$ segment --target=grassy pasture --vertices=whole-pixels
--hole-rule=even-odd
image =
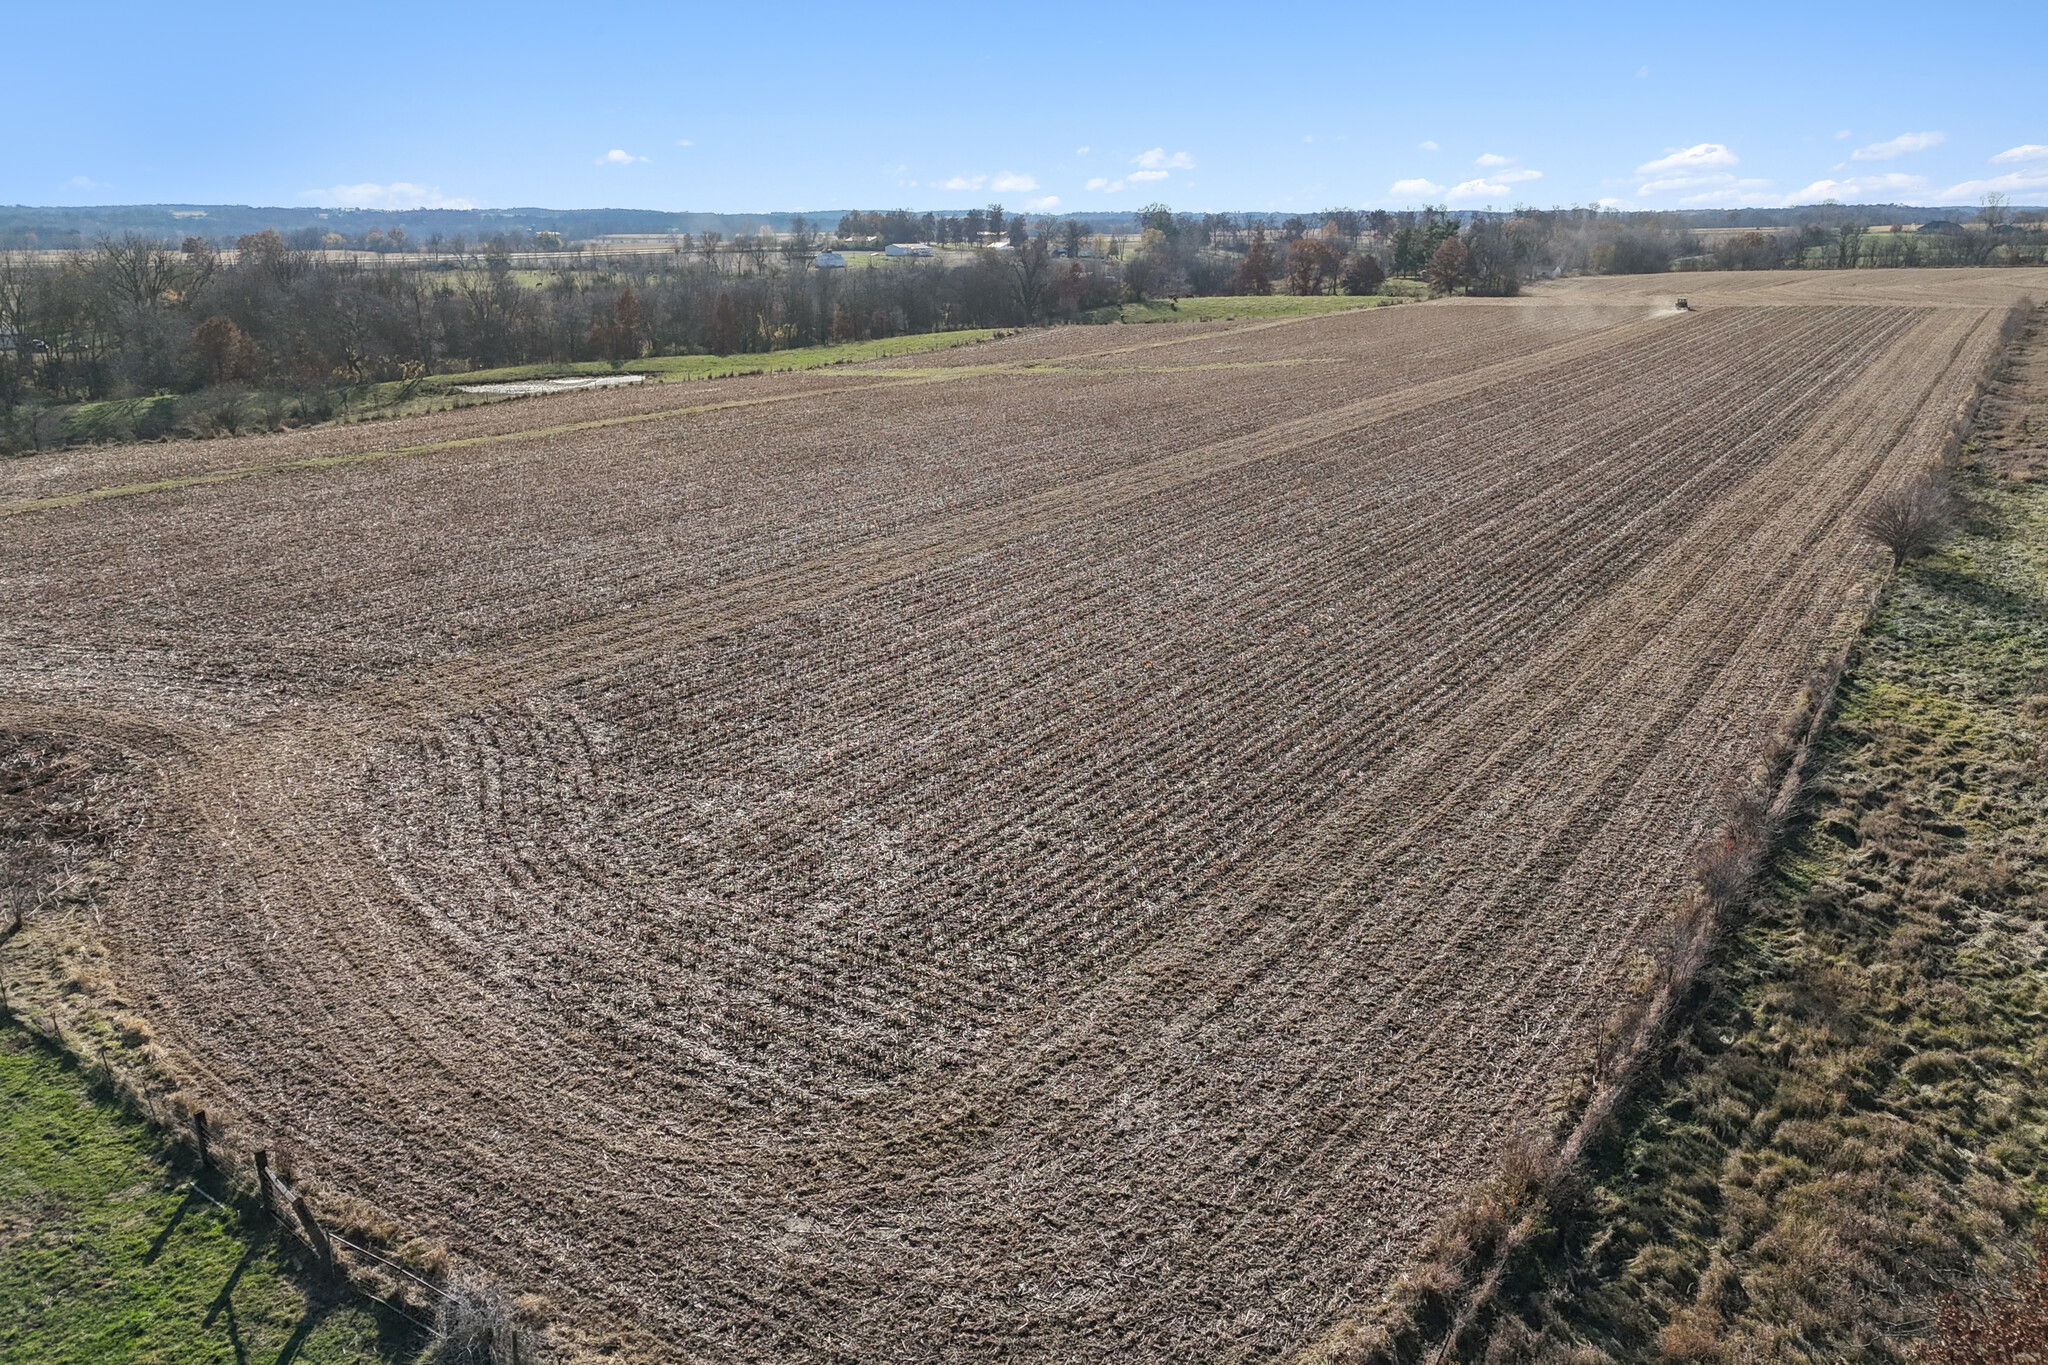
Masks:
[[[1366,296],[1322,295],[1300,296],[1293,295],[1184,297],[1176,304],[1169,300],[1154,299],[1090,311],[1090,322],[1158,323],[1269,319],[1317,315],[1397,304],[1421,294],[1395,288],[1408,282],[1388,281],[1388,292]]]
[[[604,361],[531,364],[432,376],[413,382],[391,381],[335,392],[330,401],[333,421],[346,422],[397,417],[498,401],[502,398],[461,393],[458,386],[547,378],[624,373],[647,375],[651,382],[725,378],[757,374],[775,374],[950,349],[1008,334],[1002,329],[971,329],[757,353],[652,357],[630,361],[616,368]],[[103,442],[172,435],[182,412],[194,405],[208,405],[207,395],[165,395],[83,402],[63,411],[63,433],[72,442]],[[294,395],[257,392],[234,399],[248,431],[266,430],[265,409],[290,412],[299,401]],[[216,395],[209,406],[218,407],[230,400]]]
[[[421,382],[420,391],[452,392],[461,385],[618,373],[645,374],[654,382],[779,373],[918,354],[978,343],[1006,334],[1002,329],[970,329],[950,332],[909,335],[857,342],[756,353],[654,357],[629,361],[616,368],[601,361],[516,366],[431,377]],[[381,385],[395,396],[402,384]]]
[[[39,1365],[85,1365],[89,1362],[145,1361],[155,1365],[234,1365],[291,1361],[303,1365],[370,1365],[416,1359],[424,1344],[423,1333],[394,1314],[379,1314],[330,1286],[300,1278],[293,1267],[296,1244],[281,1240],[265,1218],[204,1181],[192,1191],[195,1169],[184,1155],[101,1095],[87,1078],[16,1025],[0,1027],[0,1305],[0,1359]]]

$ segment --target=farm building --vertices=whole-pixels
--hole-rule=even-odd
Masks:
[[[836,269],[845,268],[846,264],[844,257],[841,253],[834,251],[820,251],[814,258],[812,264],[815,268],[824,269]]]
[[[927,243],[891,243],[884,248],[884,255],[888,257],[929,257],[933,255],[933,248]]]

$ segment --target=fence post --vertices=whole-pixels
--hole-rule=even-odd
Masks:
[[[258,1150],[253,1154],[258,1178],[260,1203],[265,1212],[275,1215],[275,1206],[269,1160],[269,1153],[265,1150]]]
[[[316,1255],[326,1269],[331,1272],[335,1269],[334,1250],[326,1234],[317,1221],[303,1196],[293,1198],[292,1207],[304,1229]]]
[[[199,1156],[202,1166],[208,1169],[218,1169],[210,1149],[208,1119],[206,1111],[202,1109],[194,1112],[192,1119],[192,1128]]]

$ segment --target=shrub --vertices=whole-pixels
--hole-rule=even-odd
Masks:
[[[472,1278],[456,1277],[446,1283],[436,1315],[433,1344],[427,1359],[435,1365],[509,1365],[513,1361],[530,1362],[540,1359],[529,1330],[521,1324],[508,1298],[495,1287]]]
[[[1954,503],[1944,487],[1925,477],[1908,486],[1880,495],[1866,511],[1858,524],[1864,533],[1891,552],[1895,568],[1940,546],[1950,529]]]
[[[1341,290],[1348,295],[1363,296],[1377,294],[1385,281],[1385,271],[1377,257],[1368,252],[1360,252],[1353,255],[1346,264],[1339,281]]]

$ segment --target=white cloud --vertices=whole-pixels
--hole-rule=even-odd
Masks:
[[[597,165],[629,165],[638,162],[646,162],[649,158],[632,154],[620,149],[614,148],[594,160]]]
[[[1496,167],[1509,165],[1513,159],[1505,156],[1488,152],[1475,158],[1475,164],[1482,167]]]
[[[471,200],[443,196],[438,186],[426,186],[405,182],[394,182],[383,185],[371,183],[336,186],[302,192],[298,198],[323,206],[392,210],[424,208],[467,209],[477,207]]]
[[[1648,77],[1650,69],[1647,65],[1639,66],[1636,76],[1637,79],[1644,79]]]
[[[1038,189],[1038,184],[1034,178],[1029,175],[1005,171],[995,176],[990,185],[991,189],[998,192],[1028,192]]]
[[[1842,129],[1833,134],[1833,139],[1838,141],[1845,140],[1852,136],[1852,130],[1848,129]]]
[[[1541,178],[1542,172],[1527,168],[1515,168],[1495,173],[1490,179],[1509,184],[1524,182]]]
[[[1928,149],[1946,141],[1946,134],[1938,131],[1903,134],[1890,140],[1861,147],[1852,152],[1850,157],[1851,161],[1880,161],[1891,160],[1907,154]]]
[[[1827,199],[1859,198],[1878,193],[1895,194],[1901,192],[1912,193],[1925,188],[1925,177],[1900,173],[1885,173],[1838,180],[1830,178],[1816,181],[1786,197],[1784,202],[1788,204],[1809,203]]]
[[[2010,193],[2048,189],[2048,166],[2033,170],[2013,172],[1993,178],[1966,181],[1944,190],[1940,197],[1946,202],[1958,202],[1974,200],[1987,193]]]
[[[1104,177],[1096,177],[1088,180],[1083,188],[1092,191],[1111,194],[1122,191],[1126,186],[1124,180],[1120,179],[1112,181]]]
[[[98,182],[83,174],[74,176],[64,183],[67,188],[81,190],[104,189],[113,188],[110,184],[103,182]]]
[[[1399,197],[1435,197],[1443,192],[1443,187],[1424,178],[1414,178],[1396,181],[1390,188],[1390,194]]]
[[[1736,178],[1731,173],[1719,172],[1700,175],[1687,175],[1660,177],[1646,182],[1639,186],[1638,194],[1647,195],[1719,185],[1734,185]]]
[[[1772,182],[1764,179],[1750,179],[1736,180],[1732,177],[1713,177],[1728,182],[1723,187],[1684,197],[1679,200],[1681,205],[1729,207],[1758,206],[1774,206],[1783,203],[1782,197],[1765,192]]]
[[[1638,173],[1653,175],[1659,172],[1689,170],[1711,167],[1731,166],[1738,163],[1738,157],[1723,144],[1701,143],[1688,148],[1670,150],[1665,156],[1645,163],[1636,168]]]
[[[696,145],[693,140],[685,138],[686,139],[678,139],[675,145],[682,147],[693,147]]]
[[[1510,191],[1507,185],[1488,181],[1482,177],[1453,185],[1446,193],[1446,199],[1504,198]]]
[[[967,176],[955,175],[943,182],[942,188],[954,191],[976,191],[981,189],[988,179],[985,175]]]
[[[1054,194],[1042,197],[1026,200],[1024,206],[1027,211],[1041,213],[1053,211],[1060,207],[1062,200]]]
[[[1195,169],[1196,164],[1191,155],[1183,151],[1168,156],[1161,147],[1156,147],[1132,159],[1133,164],[1149,170]]]
[[[1605,197],[1596,201],[1598,207],[1609,209],[1617,209],[1626,206],[1626,201],[1611,197]]]
[[[2009,149],[1990,158],[1993,163],[2021,163],[2033,161],[2048,160],[2048,145],[2036,144],[2026,144]]]
[[[1075,150],[1075,155],[1082,156],[1087,156],[1090,152],[1090,147],[1086,146],[1081,146]]]
[[[1426,140],[1418,144],[1420,150],[1431,151],[1435,151],[1439,150],[1439,144],[1432,140]]]
[[[1493,178],[1475,178],[1454,186],[1443,195],[1448,200],[1506,200],[1512,193],[1510,185],[1513,181],[1527,179],[1527,176],[1504,175]]]
[[[1169,172],[1162,170],[1142,170],[1129,173],[1128,180],[1135,182],[1149,182],[1169,179]]]

